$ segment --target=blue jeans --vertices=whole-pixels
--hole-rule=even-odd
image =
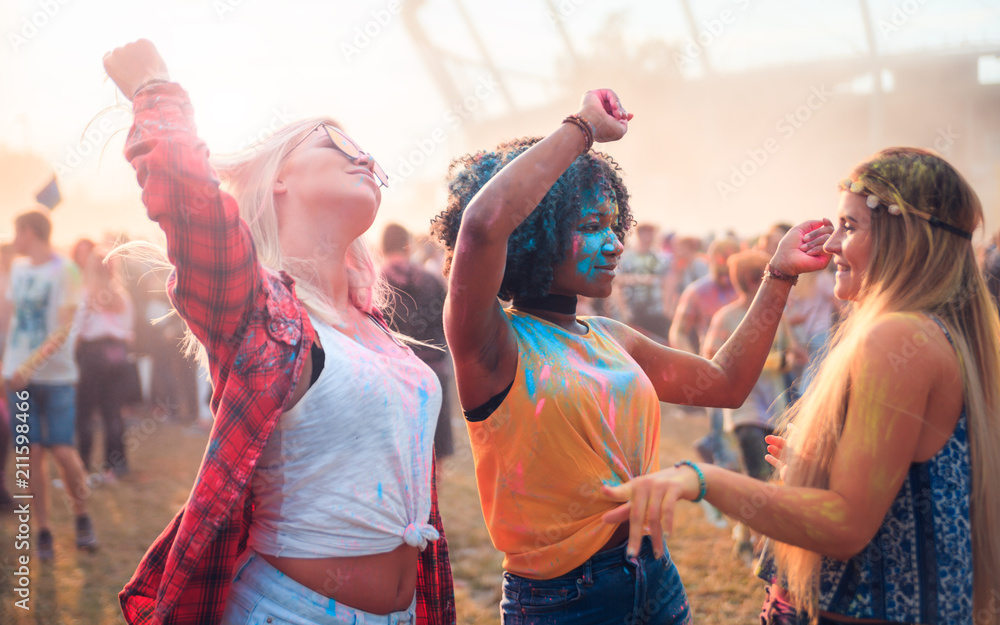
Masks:
[[[27,413],[27,436],[30,444],[50,447],[59,445],[75,446],[76,389],[74,384],[29,384],[21,393],[27,390],[28,398],[22,402],[15,391],[8,394],[12,426],[16,442],[18,425],[25,424],[15,415]],[[18,403],[28,402],[28,411],[17,410]]]
[[[663,558],[654,557],[651,538],[645,536],[638,557],[629,559],[625,554],[627,543],[598,553],[579,567],[561,576],[547,580],[533,580],[504,572],[503,597],[500,604],[503,625],[675,625],[689,624],[691,620],[687,597],[678,573],[665,548]]]
[[[359,624],[376,625],[413,625],[416,621],[416,596],[408,610],[382,615],[376,615],[358,610],[324,596],[296,582],[276,569],[251,549],[248,555],[237,568],[222,619],[222,625],[351,625]]]

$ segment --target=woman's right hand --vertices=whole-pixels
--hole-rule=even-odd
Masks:
[[[611,89],[599,89],[586,92],[583,97],[581,103],[581,108],[578,114],[590,123],[594,133],[594,142],[600,143],[616,141],[622,138],[627,132],[628,121],[633,118],[633,114],[627,113],[623,107],[618,96]]]
[[[139,87],[150,80],[169,80],[169,73],[164,61],[152,42],[146,39],[140,39],[105,54],[103,64],[108,75],[130,101]]]
[[[787,440],[785,436],[773,435],[767,435],[765,438],[768,453],[766,454],[764,459],[778,471],[780,479],[784,481],[787,468],[787,464],[782,460],[782,456]],[[786,427],[786,436],[790,434],[793,427],[793,423],[789,423]]]

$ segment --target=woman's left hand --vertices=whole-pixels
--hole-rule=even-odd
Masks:
[[[700,491],[698,476],[692,468],[683,466],[668,468],[654,473],[638,477],[618,486],[602,486],[602,493],[611,500],[625,503],[603,515],[602,519],[607,523],[618,524],[629,520],[630,528],[627,550],[629,556],[637,556],[643,535],[650,534],[657,559],[663,555],[663,539],[672,532],[674,508],[679,499],[694,500]]]
[[[826,268],[831,256],[823,251],[823,246],[830,237],[833,231],[833,224],[826,218],[819,220],[808,221],[791,228],[781,240],[775,253],[770,262],[773,268],[787,275],[794,276]]]

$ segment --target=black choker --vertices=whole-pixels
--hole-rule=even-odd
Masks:
[[[552,294],[548,294],[540,297],[516,298],[512,301],[514,307],[522,310],[527,309],[531,309],[540,310],[562,314],[576,314],[577,296],[569,296]]]

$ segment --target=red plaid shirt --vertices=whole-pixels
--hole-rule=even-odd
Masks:
[[[303,304],[295,297],[292,280],[284,274],[277,276],[259,264],[247,225],[241,220],[235,199],[220,190],[204,143],[197,138],[188,94],[176,84],[162,82],[143,89],[134,98],[134,122],[124,152],[136,171],[147,213],[166,233],[168,257],[175,267],[166,287],[172,303],[207,350],[214,389],[211,406],[216,420],[190,498],[142,559],[134,576],[119,595],[124,616],[129,623],[206,625],[221,621],[237,559],[245,549],[252,514],[250,482],[259,457],[299,377],[315,336]],[[432,625],[455,624],[453,582],[432,472],[432,507],[429,521],[442,535],[418,556],[417,622]]]

